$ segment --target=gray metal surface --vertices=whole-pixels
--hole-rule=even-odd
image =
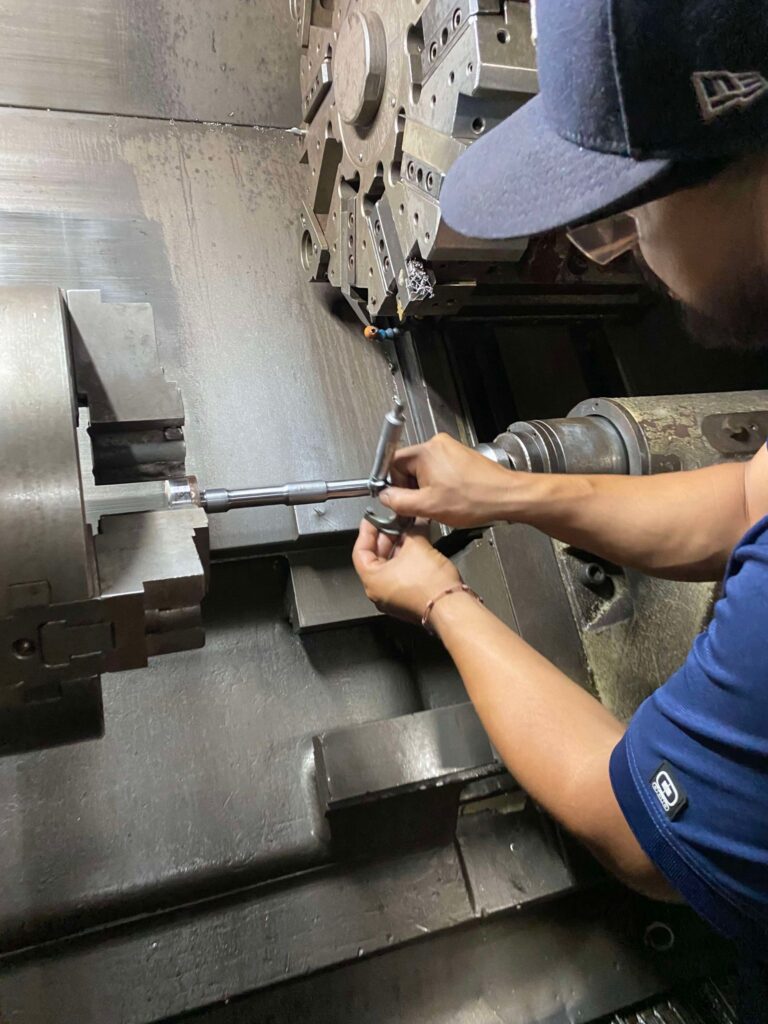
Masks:
[[[522,810],[516,807],[506,808],[502,796],[498,810],[480,803],[476,809],[469,805],[458,818],[457,841],[474,912],[483,917],[517,906],[567,892],[576,885],[577,875],[568,862],[559,833],[550,820],[529,804]]]
[[[472,704],[466,703],[354,727],[333,730],[313,738],[317,787],[320,804],[329,823],[334,852],[338,855],[385,854],[399,849],[450,841],[456,831],[460,797],[467,787],[503,771]]]
[[[159,363],[152,307],[146,303],[104,303],[98,291],[69,290],[66,297],[75,377],[79,400],[88,404],[89,433],[93,449],[93,470],[96,484],[108,484],[163,479],[184,474],[185,449],[183,436],[184,410],[181,394],[174,382],[167,380]]]
[[[352,624],[362,621],[378,618],[382,615],[368,599],[351,563],[351,555],[348,548],[333,549],[292,554],[289,558],[290,572],[290,586],[288,596],[288,606],[290,618],[295,630],[300,633]]]
[[[590,686],[590,679],[581,637],[565,590],[560,579],[556,554],[553,543],[547,536],[531,527],[520,524],[497,524],[489,530],[483,543],[489,546],[488,556],[497,560],[498,571],[513,613],[513,627],[524,639],[568,676],[583,686]]]
[[[361,867],[315,872],[184,911],[154,922],[149,930],[128,926],[111,937],[97,935],[47,950],[45,960],[0,964],[0,986],[3,1014],[14,1024],[140,1024],[198,1008],[229,997],[363,956],[471,920],[472,914],[456,850],[450,846],[400,859]]]
[[[186,399],[188,468],[203,480],[230,487],[245,479],[257,486],[279,480],[363,478],[368,472],[383,413],[392,398],[391,346],[365,341],[358,325],[343,322],[333,314],[330,294],[305,282],[292,247],[292,227],[301,196],[300,142],[289,132],[7,110],[0,112],[0,283],[50,282],[66,288],[101,288],[104,301],[151,301],[161,358],[168,377],[178,382]],[[355,528],[366,508],[363,500],[331,503],[322,516],[307,508],[234,511],[211,524],[214,551],[297,540]]]
[[[629,461],[622,437],[614,426],[602,416],[584,416],[547,420],[532,420],[513,424],[494,441],[493,450],[501,449],[502,457],[495,460],[504,464],[503,455],[506,455],[506,467],[517,471],[591,474],[604,473],[625,474],[629,472]]]
[[[471,704],[467,703],[453,707],[431,710],[400,718],[368,723],[350,729],[334,730],[316,737],[315,751],[319,785],[324,803],[341,803],[375,793],[436,780],[467,769],[491,765],[495,760],[491,746]]]
[[[62,603],[87,599],[96,593],[96,577],[89,546],[90,539],[84,521],[76,429],[77,411],[64,308],[58,290],[51,287],[19,287],[0,291],[0,336],[3,342],[0,363],[0,478],[3,528],[0,534],[0,618],[12,614],[15,609],[35,602],[35,595],[24,592],[35,584],[44,589],[43,602]]]
[[[163,118],[188,119],[290,127],[298,124],[301,116],[298,89],[292,69],[296,66],[295,36],[287,0],[166,0],[10,0],[0,8],[0,104]]]
[[[597,415],[609,419],[624,438],[628,451],[637,450],[632,456],[630,472],[655,473],[679,469],[692,469],[754,454],[755,446],[749,428],[739,444],[741,430],[745,428],[743,415],[750,424],[755,414],[759,420],[768,410],[768,390],[685,395],[634,397],[618,399],[594,399],[583,402],[571,412],[575,416]],[[722,427],[727,425],[732,416],[736,443],[724,447],[722,441],[727,437],[734,440]],[[714,423],[719,429],[710,430]]]
[[[340,991],[358,988],[360,966],[369,960],[360,991],[351,999],[319,1000],[314,1009],[280,1020],[369,1021],[504,1021],[510,1024],[565,1024],[626,1006],[659,993],[680,977],[695,977],[723,963],[723,946],[681,909],[662,908],[635,900],[626,893],[590,891],[535,907],[558,892],[557,887],[514,893],[515,914],[483,922],[483,928],[465,927],[484,919],[482,909],[471,905],[464,867],[455,846],[448,846],[363,865],[316,871],[141,922],[48,946],[40,959],[23,955],[0,962],[3,1013],[12,1024],[145,1024],[274,986],[253,998],[253,1017],[228,1017],[235,1009],[222,1010],[220,1020],[261,1021],[272,1019],[259,1008],[275,1006],[275,992],[291,1002],[291,981],[343,964]],[[677,936],[673,952],[661,957],[645,946],[643,936],[650,921],[667,920]],[[495,1009],[497,1017],[448,1016],[464,1005],[464,1012]],[[328,974],[319,974],[308,986],[321,992]]]
[[[114,448],[154,427],[162,449],[164,429],[181,436],[183,412],[178,392],[166,384],[157,365],[149,308],[101,307],[97,291],[74,296],[79,327],[72,347],[65,309],[58,289],[40,286],[0,288],[3,345],[2,406],[7,420],[2,423],[3,546],[0,563],[0,753],[90,738],[102,732],[100,701],[95,692],[100,673],[144,666],[150,656],[202,646],[200,611],[208,559],[206,516],[198,509],[122,515],[105,521],[95,539],[86,520],[82,479],[79,451],[77,392],[94,403],[92,429],[98,437],[97,455],[108,462]],[[151,473],[160,477],[169,469],[160,453]],[[133,478],[133,465],[129,462],[118,474]]]
[[[58,290],[50,287],[20,287],[0,290],[0,523],[0,752],[48,743],[70,742],[99,735],[103,725],[98,669],[85,664],[77,679],[63,686],[61,678],[46,678],[41,662],[54,656],[51,631],[38,628],[51,616],[39,615],[40,606],[90,601],[98,592],[98,579],[89,530],[85,523],[76,430],[77,410],[64,307]]]
[[[571,1024],[592,1019],[648,997],[651,993],[706,970],[721,968],[722,951],[718,944],[703,950],[699,962],[682,929],[678,929],[678,944],[669,956],[660,956],[642,947],[642,931],[658,908],[651,905],[641,906],[616,892],[594,893],[485,922],[480,926],[455,929],[344,967],[242,998],[183,1018],[185,1024],[292,1024],[299,1020],[318,1024]],[[733,1024],[725,1014],[722,1019],[706,1017],[695,1024]],[[659,1024],[652,1016],[631,1020],[631,1024]]]
[[[203,650],[169,656],[141,671],[104,677],[106,737],[96,742],[0,760],[0,947],[21,947],[46,935],[66,933],[86,925],[199,898],[207,893],[228,890],[326,859],[327,839],[318,807],[313,774],[311,735],[335,727],[406,714],[421,709],[422,703],[407,667],[383,638],[365,626],[299,639],[284,619],[285,566],[269,560],[215,566],[204,618],[208,642]]]
[[[457,311],[468,302],[482,302],[483,284],[493,261],[509,265],[521,259],[526,241],[477,242],[454,234],[441,220],[439,198],[445,173],[469,144],[519,107],[537,90],[537,80],[527,5],[499,0],[432,0],[416,10],[411,0],[347,0],[330,6],[322,0],[294,4],[302,47],[301,86],[306,134],[306,201],[301,214],[301,259],[306,274],[314,281],[329,280],[365,318],[400,313],[434,314]]]

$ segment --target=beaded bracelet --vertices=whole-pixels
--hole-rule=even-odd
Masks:
[[[429,619],[435,605],[443,598],[454,593],[463,592],[469,594],[477,600],[480,604],[484,604],[483,599],[466,584],[462,583],[453,586],[440,593],[428,603],[422,617],[421,624],[428,632],[433,633],[429,626]]]

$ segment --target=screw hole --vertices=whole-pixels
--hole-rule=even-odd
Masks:
[[[486,125],[484,118],[480,117],[476,117],[472,122],[472,131],[476,134],[482,134],[485,129]]]
[[[28,658],[33,656],[36,651],[36,646],[33,640],[26,638],[20,638],[13,643],[12,648],[15,655],[19,658]]]
[[[675,945],[676,941],[676,937],[672,928],[664,922],[656,921],[648,925],[644,934],[644,941],[647,946],[656,952],[661,953],[665,953],[671,951]]]
[[[498,31],[497,36],[498,41],[503,44],[509,44],[511,37],[509,31],[506,29],[502,29]]]

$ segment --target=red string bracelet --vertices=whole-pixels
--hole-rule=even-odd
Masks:
[[[429,626],[429,620],[434,607],[441,599],[454,593],[463,592],[468,593],[477,600],[480,604],[484,604],[483,599],[474,591],[464,583],[460,583],[453,586],[440,593],[427,604],[421,622],[422,626],[431,633],[433,632]]]

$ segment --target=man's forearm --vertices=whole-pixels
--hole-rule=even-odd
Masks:
[[[528,523],[562,541],[616,563],[662,577],[687,580],[719,579],[731,550],[750,524],[745,499],[745,464],[727,464],[690,472],[641,477],[516,474],[511,478],[506,508],[500,518]]]
[[[648,895],[667,899],[673,895],[634,839],[613,794],[607,770],[611,753],[625,729],[600,703],[529,646],[468,594],[454,594],[435,604],[431,622],[455,662],[483,725],[510,772],[531,797],[581,840],[620,878]]]

